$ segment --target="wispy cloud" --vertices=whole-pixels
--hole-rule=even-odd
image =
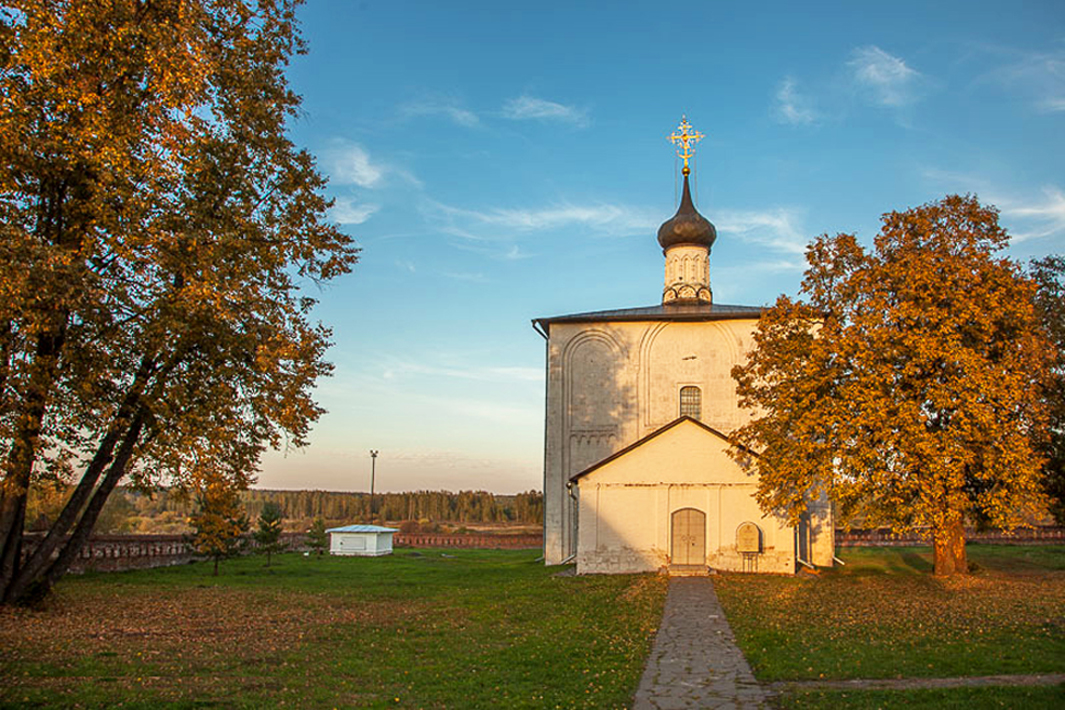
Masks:
[[[1009,228],[1012,242],[1018,243],[1030,240],[1065,235],[1065,190],[1056,185],[1043,186],[1038,193],[1003,188],[980,176],[929,168],[922,171],[922,176],[939,190],[956,193],[971,192],[978,194],[983,202],[997,206],[1004,222]]]
[[[531,258],[535,255],[527,252],[519,245],[505,241],[508,237],[480,235],[464,230],[446,226],[440,228],[440,232],[461,238],[450,245],[456,249],[472,253],[498,261],[516,261]],[[478,274],[480,280],[487,281],[483,276]]]
[[[515,120],[530,120],[557,121],[570,124],[579,127],[586,127],[590,122],[587,110],[525,95],[505,101],[502,109],[504,117]]]
[[[410,102],[400,107],[400,113],[406,117],[429,116],[443,116],[459,126],[474,127],[480,125],[480,119],[475,113],[461,106],[457,101],[446,99],[424,99]]]
[[[544,372],[542,368],[507,366],[466,366],[460,367],[429,364],[412,360],[394,359],[387,364],[382,374],[383,379],[395,379],[412,376],[421,376],[490,382],[512,382],[516,381],[533,382],[543,382]]]
[[[385,170],[383,166],[372,161],[369,154],[362,146],[352,143],[345,143],[330,151],[331,176],[337,182],[345,184],[353,184],[366,188],[373,188],[379,185],[384,178]]]
[[[796,80],[791,77],[786,77],[779,85],[775,94],[777,119],[781,122],[794,125],[808,125],[817,121],[819,117],[817,113],[813,108],[810,100],[798,91]]]
[[[535,209],[507,208],[494,208],[486,210],[473,210],[453,207],[440,203],[431,203],[430,207],[442,217],[456,224],[465,225],[452,232],[458,236],[476,239],[484,238],[472,228],[479,226],[486,226],[528,232],[555,229],[571,226],[581,226],[595,231],[623,235],[647,231],[656,227],[662,215],[653,215],[649,212],[613,204],[583,205],[562,204]]]
[[[537,416],[543,417],[535,408],[517,406],[493,400],[462,399],[451,397],[436,400],[442,412],[451,412],[457,415],[485,419],[495,422],[506,422],[514,424],[528,424],[536,421]]]
[[[339,139],[326,153],[326,162],[331,179],[338,184],[353,185],[368,189],[378,189],[387,184],[390,178],[398,178],[403,181],[421,187],[421,181],[408,171],[372,157],[366,149],[357,143]]]
[[[809,239],[800,227],[801,215],[796,209],[777,208],[763,211],[741,211],[725,210],[717,212],[714,220],[720,232],[734,234],[744,241],[764,245],[783,253],[793,255],[804,255]]]
[[[511,246],[511,249],[499,255],[498,258],[508,261],[515,261],[530,258],[532,255],[523,250],[516,244]]]
[[[334,205],[330,212],[331,218],[339,224],[361,224],[365,222],[379,209],[379,205],[364,203],[357,205],[353,199],[344,197],[336,197]]]
[[[1019,60],[1010,63],[990,73],[989,78],[1012,90],[1018,90],[1030,96],[1037,110],[1049,113],[1065,111],[1065,50],[1054,52],[1036,52],[1024,53]]]
[[[903,59],[892,55],[877,47],[872,45],[854,49],[851,60],[846,63],[852,73],[852,77],[857,86],[877,105],[890,108],[896,108],[908,105],[917,100],[919,84],[922,77],[921,73],[908,66]]]
[[[1048,237],[1061,234],[1065,235],[1065,192],[1055,186],[1047,186],[1042,189],[1042,198],[1030,197],[1026,200],[1010,201],[998,204],[1004,217],[1020,219],[1022,223],[1021,229],[1012,231],[1013,241],[1024,241],[1030,239]]]

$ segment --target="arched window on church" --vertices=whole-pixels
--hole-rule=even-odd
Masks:
[[[699,387],[693,386],[686,386],[681,388],[680,393],[680,416],[689,416],[698,420],[701,416],[701,391]]]

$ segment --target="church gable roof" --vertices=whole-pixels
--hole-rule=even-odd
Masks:
[[[628,455],[636,450],[644,447],[653,441],[682,425],[687,424],[693,425],[707,434],[717,438],[727,447],[729,443],[727,435],[689,416],[681,416],[646,436],[570,477],[570,481],[574,482]]]
[[[758,319],[765,309],[761,307],[723,304],[714,303],[710,304],[660,305],[637,308],[621,309],[587,312],[534,319],[533,323],[544,328],[556,323],[605,322],[614,321],[707,321],[741,319]]]

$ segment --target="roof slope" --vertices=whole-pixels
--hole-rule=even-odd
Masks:
[[[365,533],[392,533],[399,532],[399,530],[391,528],[375,525],[357,524],[334,528],[326,530],[327,533],[338,532]]]
[[[658,305],[638,308],[620,309],[561,315],[534,319],[533,323],[542,327],[557,323],[600,322],[609,321],[706,321],[736,319],[758,319],[765,309],[761,307],[721,304]]]
[[[727,443],[729,441],[728,436],[717,430],[692,417],[685,415],[678,418],[620,450],[570,477],[569,481],[574,481],[631,452],[679,425],[685,422],[690,422]]]

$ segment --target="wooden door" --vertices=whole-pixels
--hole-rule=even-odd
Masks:
[[[705,514],[698,510],[689,508],[676,510],[672,515],[672,549],[671,556],[673,565],[705,565],[705,545],[706,519]]]

